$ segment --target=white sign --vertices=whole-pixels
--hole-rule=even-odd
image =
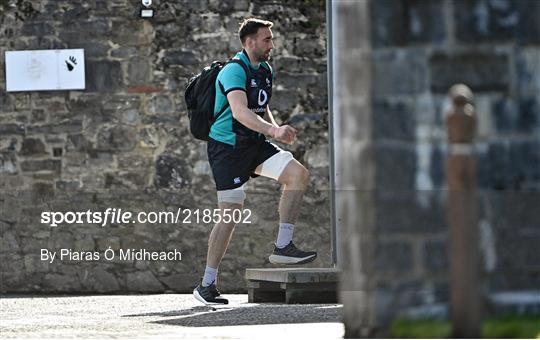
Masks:
[[[42,50],[20,51],[6,51],[5,56],[6,78],[6,87],[8,92],[19,91],[65,90],[74,90],[85,89],[85,74],[84,49],[64,49],[62,50]]]

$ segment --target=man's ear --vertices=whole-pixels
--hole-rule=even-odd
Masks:
[[[250,41],[251,41],[250,37],[246,37],[244,44],[244,48],[246,48],[250,47]]]
[[[253,46],[255,42],[255,36],[250,36],[246,37],[246,39],[245,46],[250,48],[250,50]]]

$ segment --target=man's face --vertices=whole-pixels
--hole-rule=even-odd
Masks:
[[[274,47],[272,31],[267,27],[262,27],[258,29],[257,34],[250,38],[252,40],[251,42],[252,52],[254,56],[258,62],[267,61],[270,59],[271,52]]]

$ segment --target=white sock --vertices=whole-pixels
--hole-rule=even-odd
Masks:
[[[279,226],[278,237],[277,235],[276,246],[279,248],[283,248],[286,246],[292,241],[294,229],[294,225],[293,224],[285,223],[280,223]]]
[[[213,268],[206,266],[204,274],[202,281],[202,286],[206,287],[214,283],[216,283],[217,279],[217,275],[218,271],[217,268]]]

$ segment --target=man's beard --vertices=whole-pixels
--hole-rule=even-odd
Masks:
[[[257,61],[260,62],[269,61],[271,57],[271,53],[270,51],[267,53],[262,53],[257,55]]]

